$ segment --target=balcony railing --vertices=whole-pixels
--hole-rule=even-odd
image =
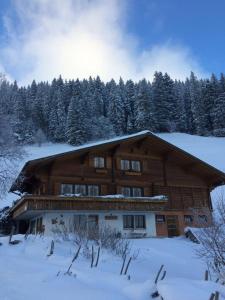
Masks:
[[[29,195],[24,196],[13,206],[11,210],[14,218],[33,211],[57,211],[64,210],[62,211],[81,210],[112,210],[135,211],[156,211],[164,209],[167,202],[167,198],[162,196],[148,197],[129,198],[125,197],[111,196],[99,196],[95,197],[81,196],[77,197],[73,196],[72,197],[56,196],[47,196]]]

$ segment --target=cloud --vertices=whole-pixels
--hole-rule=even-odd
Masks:
[[[138,51],[138,37],[132,36],[126,28],[127,9],[125,1],[112,0],[17,0],[13,0],[15,12],[14,18],[5,15],[5,27],[8,33],[8,45],[1,50],[1,55],[12,77],[18,79],[20,83],[25,84],[30,83],[33,79],[39,80],[51,80],[61,74],[65,79],[78,78],[86,78],[99,75],[104,80],[124,78],[138,80],[145,77],[151,81],[155,70],[166,71],[174,78],[183,79],[189,75],[192,69],[198,76],[204,76],[205,72],[200,67],[187,48],[175,46],[168,42],[163,45],[154,45],[142,51]]]

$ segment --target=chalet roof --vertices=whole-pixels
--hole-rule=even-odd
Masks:
[[[105,140],[101,140],[97,142],[85,144],[74,148],[74,150],[65,152],[59,154],[48,156],[41,158],[28,161],[26,163],[22,169],[15,183],[11,186],[10,191],[15,191],[18,187],[16,183],[19,177],[23,174],[27,172],[31,172],[38,166],[44,165],[52,162],[57,159],[67,156],[76,155],[82,155],[94,150],[110,150],[114,148],[122,143],[127,142],[138,142],[146,139],[150,141],[152,148],[157,147],[161,155],[165,157],[168,155],[174,159],[174,163],[178,164],[198,174],[207,178],[211,186],[213,187],[225,184],[225,173],[208,164],[200,159],[183,150],[172,144],[166,141],[149,131],[145,130],[134,134],[126,135],[113,138]]]

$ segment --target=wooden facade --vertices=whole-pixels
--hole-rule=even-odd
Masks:
[[[24,167],[19,177],[10,190],[30,193],[31,195],[22,198],[16,206],[12,208],[13,218],[20,218],[29,216],[28,211],[43,210],[97,210],[154,211],[160,221],[160,215],[164,216],[162,222],[156,222],[157,235],[162,236],[170,235],[169,229],[172,235],[182,234],[185,226],[196,224],[194,214],[196,210],[200,216],[207,215],[208,223],[210,219],[210,212],[212,208],[210,193],[213,188],[224,183],[225,179],[225,174],[178,148],[166,142],[149,132],[143,132],[138,134],[99,143],[95,145],[81,147],[76,150],[28,162]],[[97,186],[99,195],[92,197],[62,197],[62,184],[67,185]],[[123,193],[124,188],[139,188],[142,193],[141,197],[136,197],[113,198],[112,195],[119,195]],[[128,169],[121,169],[121,160],[133,162],[138,162],[138,170]],[[96,167],[95,161],[96,156],[104,159],[104,166]],[[185,216],[187,221],[192,216],[193,220],[185,223]],[[160,194],[166,197],[161,201]],[[154,200],[155,195],[159,198]],[[111,195],[107,199],[106,195]]]

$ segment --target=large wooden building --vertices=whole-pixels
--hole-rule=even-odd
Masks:
[[[72,151],[29,161],[24,166],[19,176],[11,188],[11,192],[20,192],[22,196],[12,208],[12,216],[17,223],[20,231],[24,231],[27,225],[32,233],[44,232],[46,234],[62,229],[73,230],[75,224],[86,224],[87,229],[93,226],[110,226],[114,228],[124,236],[130,237],[145,236],[174,236],[183,234],[186,226],[208,225],[210,222],[212,207],[210,192],[216,187],[225,183],[225,174],[188,153],[165,141],[148,131],[144,131],[139,133],[100,142],[79,147]]]

